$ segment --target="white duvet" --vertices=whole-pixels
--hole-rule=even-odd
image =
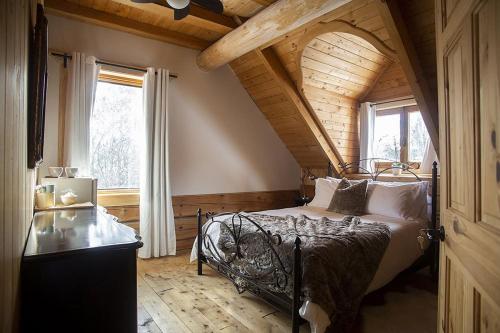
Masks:
[[[380,288],[387,284],[398,274],[413,264],[422,254],[422,252],[417,241],[419,230],[427,227],[427,221],[423,220],[407,220],[379,215],[363,215],[360,220],[367,223],[380,222],[385,224],[391,229],[391,239],[377,271],[371,283],[368,288],[367,293],[371,292]],[[328,211],[323,208],[305,206],[274,210],[262,211],[258,213],[276,216],[285,216],[290,215],[294,216],[305,215],[311,218],[315,218],[326,217],[333,220],[338,220],[343,219],[344,215]],[[323,311],[319,305],[311,302],[305,302],[300,309],[300,315],[310,323],[312,333],[323,333],[330,324],[329,316]],[[211,228],[210,235],[216,244],[218,238],[219,230],[215,226]],[[197,259],[197,243],[195,240],[191,255],[191,263]]]

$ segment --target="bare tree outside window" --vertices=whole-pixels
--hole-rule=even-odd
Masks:
[[[400,114],[392,114],[388,115],[376,116],[373,148],[375,157],[398,161],[400,160],[400,152],[401,148],[400,143]]]
[[[91,162],[91,173],[93,177],[98,178],[99,189],[124,188],[139,188],[139,182],[139,130],[142,108],[142,88],[134,87],[98,81],[94,108],[90,123],[91,144],[90,148]]]
[[[408,136],[409,146],[409,161],[415,162],[418,161],[422,161],[425,151],[427,140],[430,139],[424,123],[420,112],[409,112],[409,132]]]
[[[427,140],[429,140],[429,136],[420,112],[413,107],[413,111],[405,107],[401,108],[383,110],[376,115],[375,124],[373,148],[374,152],[374,157],[407,163],[414,162],[421,162],[424,156]],[[401,141],[405,142],[402,147]]]

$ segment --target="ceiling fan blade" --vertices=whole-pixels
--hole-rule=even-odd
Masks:
[[[131,0],[132,2],[137,3],[153,3],[161,5],[163,4],[163,1],[159,0]]]
[[[221,14],[223,13],[224,8],[222,2],[219,0],[193,0],[191,1],[216,13]]]
[[[190,6],[191,5],[189,5],[184,8],[180,9],[174,9],[174,20],[180,20],[184,18],[189,14]]]

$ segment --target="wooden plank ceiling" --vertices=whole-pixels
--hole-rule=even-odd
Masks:
[[[364,39],[354,35],[336,31],[327,32],[317,36],[305,45],[300,45],[301,39],[319,24],[335,21],[339,21],[369,34],[388,49],[395,47],[378,9],[380,0],[354,0],[349,3],[296,30],[261,48],[232,61],[230,65],[251,97],[301,166],[308,168],[325,168],[328,162],[351,161],[359,158],[357,109],[360,102],[396,99],[413,95],[404,70],[397,57],[384,54]],[[173,10],[153,4],[137,4],[127,0],[45,0],[50,13],[64,15],[118,29],[124,25],[123,30],[183,46],[202,50],[236,28],[243,21],[256,15],[277,0],[223,0],[224,13],[220,15],[211,13],[197,6],[188,17],[180,21],[173,21]],[[398,2],[409,33],[431,90],[436,91],[436,74],[434,12],[434,0],[393,0]],[[276,65],[282,67],[286,75],[281,74],[271,67]],[[270,65],[269,58],[276,58],[278,62]]]

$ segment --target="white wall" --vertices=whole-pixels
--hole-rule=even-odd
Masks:
[[[169,116],[170,126],[170,146],[172,187],[174,195],[293,189],[299,188],[300,169],[295,160],[248,95],[228,66],[208,73],[198,69],[195,61],[198,51],[180,47],[157,41],[56,16],[49,16],[49,47],[56,50],[83,52],[101,59],[130,65],[164,67],[180,75],[171,83]],[[49,65],[49,79],[45,155],[44,166],[57,165],[58,68],[60,60],[51,59]]]

